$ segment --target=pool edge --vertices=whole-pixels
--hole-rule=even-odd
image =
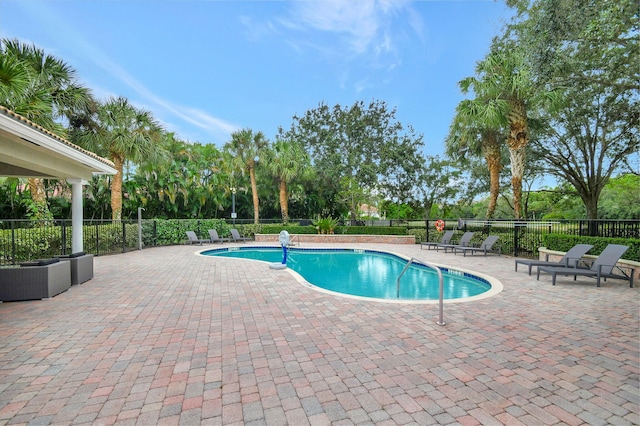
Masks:
[[[383,299],[366,297],[331,291],[315,285],[307,281],[299,274],[295,271],[287,267],[279,271],[286,271],[293,276],[296,281],[305,287],[327,294],[344,298],[370,302],[400,304],[418,304],[425,305],[438,304],[440,300]],[[432,264],[438,267],[445,268],[449,270],[462,272],[484,280],[490,285],[490,289],[481,294],[464,298],[450,299],[443,300],[444,304],[464,303],[477,301],[489,298],[498,294],[504,290],[503,284],[497,279],[491,276],[468,269],[437,263]],[[361,250],[392,255],[408,261],[412,258],[397,252],[386,250],[355,248],[341,247],[334,248],[309,248],[303,250]],[[218,248],[205,248],[198,250],[195,254],[200,256],[209,257],[202,252],[221,251],[228,251],[229,247],[222,247]],[[272,248],[281,248],[277,246],[261,246],[246,246],[247,249]],[[237,259],[264,263],[266,266],[273,262],[253,259]],[[424,265],[419,258],[413,258],[417,261]],[[279,270],[271,269],[273,272]]]

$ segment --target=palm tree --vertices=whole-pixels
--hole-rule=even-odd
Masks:
[[[259,201],[255,169],[258,160],[262,152],[268,145],[268,141],[262,132],[255,133],[249,129],[242,129],[231,134],[231,141],[226,144],[224,148],[234,157],[235,166],[249,173],[254,211],[254,223],[259,224]]]
[[[112,220],[122,220],[122,190],[123,168],[126,161],[140,162],[144,161],[149,162],[162,160],[166,153],[160,144],[163,131],[150,112],[136,108],[123,97],[111,97],[106,103],[99,105],[95,118],[95,122],[85,127],[76,129],[76,136],[79,143],[86,148],[102,154],[112,160],[117,171],[112,181],[111,195]]]
[[[456,112],[446,143],[447,154],[452,158],[462,160],[468,154],[475,156],[482,155],[486,162],[490,178],[490,197],[485,218],[492,218],[495,212],[500,189],[500,174],[502,169],[501,152],[501,142],[504,138],[501,127],[495,124],[500,123],[502,115],[488,119],[486,114],[496,111],[490,104],[478,99],[461,101],[456,108]]]
[[[47,54],[32,44],[25,44],[15,39],[3,39],[0,44],[0,103],[23,117],[62,137],[66,137],[66,131],[59,119],[73,120],[75,116],[89,110],[94,102],[89,90],[76,82],[76,71],[62,60]],[[47,207],[46,196],[42,179],[30,178],[28,182],[33,202],[31,215],[37,219],[48,219],[51,215]]]
[[[308,156],[301,144],[295,142],[283,140],[278,140],[267,153],[267,168],[278,181],[279,193],[279,201],[281,210],[282,222],[287,225],[289,219],[288,208],[288,184],[297,177],[301,177],[309,171],[310,161]]]
[[[476,71],[477,77],[470,77],[459,82],[463,93],[473,90],[478,101],[486,103],[481,113],[483,118],[482,122],[492,127],[498,127],[506,121],[508,123],[507,144],[510,154],[512,177],[511,181],[512,185],[515,218],[519,220],[522,216],[522,185],[525,163],[525,150],[530,138],[528,112],[548,103],[554,108],[560,104],[560,91],[546,92],[541,92],[535,84],[528,67],[522,50],[516,46],[495,42],[488,56],[482,61],[477,64]]]

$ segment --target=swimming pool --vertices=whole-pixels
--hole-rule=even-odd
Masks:
[[[298,274],[302,282],[323,290],[338,294],[369,299],[391,301],[432,302],[439,300],[439,282],[437,273],[434,269],[415,262],[406,270],[400,281],[400,298],[397,297],[397,279],[409,261],[399,255],[374,250],[354,249],[321,249],[291,248],[288,251],[287,265],[288,269]],[[483,277],[478,274],[442,267],[444,299],[448,301],[465,301],[489,296],[501,290],[494,285],[489,277]],[[238,247],[204,250],[200,254],[207,256],[239,258],[274,263],[282,262],[282,249],[278,247],[254,247]]]

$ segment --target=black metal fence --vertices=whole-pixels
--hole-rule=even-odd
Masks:
[[[581,220],[531,221],[459,219],[446,221],[446,229],[457,229],[461,231],[475,231],[479,239],[491,234],[500,236],[499,242],[502,253],[523,257],[534,257],[542,243],[543,235],[552,233],[582,236],[593,236],[640,239],[640,220]],[[185,240],[184,230],[194,230],[200,236],[207,236],[209,222],[205,220],[165,220],[145,219],[139,222],[134,220],[113,221],[107,220],[86,220],[83,225],[84,252],[100,255],[121,253],[145,247],[178,244]],[[10,264],[71,253],[72,230],[71,221],[67,219],[40,222],[28,220],[0,220],[0,264]],[[439,234],[435,227],[435,221],[378,221],[374,222],[366,221],[365,226],[402,226],[422,240],[433,241],[438,239]],[[251,226],[259,230],[251,221],[228,221],[225,226]],[[311,224],[311,220],[298,218],[297,223],[304,225]],[[277,223],[277,221],[265,221],[261,223]]]
[[[446,221],[446,229],[458,229],[462,231],[473,231],[477,233],[479,238],[489,235],[500,235],[499,242],[503,253],[513,255],[517,257],[537,257],[538,249],[542,244],[544,234],[556,234],[582,236],[632,239],[640,239],[640,220],[559,220],[555,221],[535,220],[520,221],[508,220],[495,220],[459,219],[454,221]],[[428,235],[436,232],[435,221],[426,223]]]

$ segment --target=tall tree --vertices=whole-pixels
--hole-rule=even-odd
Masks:
[[[409,189],[412,187],[415,169],[422,163],[419,151],[422,146],[422,136],[415,135],[410,127],[406,129],[395,119],[395,109],[390,110],[383,101],[372,101],[368,105],[360,101],[347,108],[336,104],[332,109],[322,102],[317,108],[307,111],[302,117],[294,116],[292,126],[287,130],[280,128],[278,136],[282,139],[299,141],[309,154],[317,174],[318,185],[322,186],[326,198],[335,201],[341,189],[340,184],[345,177],[368,189],[390,197],[403,199],[411,196]]]
[[[463,93],[474,92],[477,99],[486,103],[485,115],[495,128],[507,119],[508,129],[506,142],[509,149],[511,166],[514,215],[516,219],[522,218],[522,183],[526,158],[526,147],[530,140],[529,114],[545,104],[555,106],[559,104],[561,93],[557,91],[544,92],[539,90],[535,83],[522,48],[513,39],[494,40],[490,53],[476,65],[476,77],[469,77],[460,82]]]
[[[135,168],[135,177],[129,182],[125,182],[125,186],[132,186],[129,196],[124,205],[126,211],[127,201],[135,201],[135,207],[143,205],[150,216],[157,217],[186,218],[217,217],[217,213],[223,209],[223,192],[222,181],[226,181],[222,171],[223,165],[222,154],[214,144],[189,143],[179,139],[172,132],[163,136],[162,146],[168,153],[166,161],[156,162],[146,162]],[[134,213],[136,209],[129,209],[129,213]]]
[[[548,172],[573,185],[585,205],[588,218],[598,218],[598,200],[607,182],[616,172],[633,170],[630,161],[638,161],[640,138],[638,127],[640,112],[640,68],[637,60],[640,53],[638,30],[640,26],[640,11],[636,1],[624,0],[613,2],[606,0],[561,0],[539,1],[513,0],[520,8],[519,20],[509,27],[511,37],[519,39],[526,48],[527,62],[531,64],[537,86],[548,92],[560,88],[565,92],[563,108],[558,111],[547,111],[550,121],[548,137],[535,143],[547,164]]]
[[[548,138],[535,143],[535,148],[548,164],[547,171],[561,180],[565,180],[573,186],[584,203],[588,219],[598,219],[598,202],[602,191],[614,173],[622,168],[630,156],[637,156],[640,149],[639,111],[627,108],[631,94],[619,93],[595,93],[593,85],[568,92],[566,108],[554,117]]]
[[[78,83],[75,69],[60,59],[46,53],[41,49],[32,44],[26,44],[14,39],[1,39],[0,44],[0,103],[8,108],[61,137],[67,137],[66,132],[61,120],[70,120],[92,107],[94,101],[89,90]],[[31,216],[36,219],[45,219],[52,218],[47,206],[45,190],[42,180],[38,178],[29,178],[28,183],[32,198]]]
[[[224,148],[232,155],[239,169],[243,172],[249,172],[254,212],[254,223],[259,224],[259,201],[256,177],[255,168],[263,151],[268,145],[268,141],[262,132],[254,132],[250,129],[242,129],[231,134],[231,141],[226,144]]]
[[[419,200],[424,210],[425,223],[430,217],[430,213],[433,206],[437,204],[444,205],[454,197],[458,192],[458,183],[461,177],[461,173],[459,169],[453,167],[453,165],[450,161],[443,159],[438,156],[427,156],[424,166],[421,171],[418,181],[417,192],[420,196]]]
[[[267,162],[266,160],[267,168],[278,181],[279,195],[279,200],[283,224],[287,224],[289,220],[289,214],[288,203],[289,197],[288,186],[292,180],[307,173],[310,167],[309,158],[301,145],[295,141],[281,140],[277,140],[270,149],[266,152]]]
[[[507,0],[508,4],[518,9],[517,21],[508,27],[510,33],[524,43],[528,58],[539,84],[555,87],[571,87],[577,84],[588,84],[603,88],[615,88],[628,91],[640,91],[640,68],[638,64],[639,47],[638,30],[640,26],[640,11],[637,0],[619,0],[614,2],[607,0]]]
[[[467,155],[482,156],[486,163],[490,178],[490,196],[485,218],[492,218],[494,215],[500,190],[500,173],[502,169],[501,148],[504,138],[501,128],[507,122],[502,122],[505,117],[501,114],[487,118],[487,114],[493,114],[496,110],[491,105],[480,99],[462,100],[456,108],[456,114],[445,142],[447,155],[457,161],[464,161]]]
[[[99,106],[92,123],[87,126],[79,127],[74,129],[75,140],[84,147],[107,157],[113,161],[117,172],[112,181],[111,194],[112,220],[122,220],[122,184],[124,163],[128,160],[135,162],[148,161],[157,161],[163,158],[166,154],[160,143],[163,131],[150,112],[134,107],[125,97],[112,97]]]

